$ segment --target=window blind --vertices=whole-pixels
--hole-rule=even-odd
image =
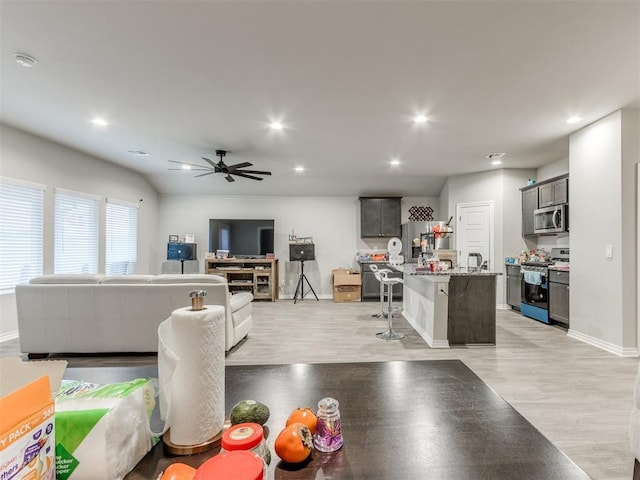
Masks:
[[[0,183],[0,293],[11,293],[16,284],[26,283],[35,276],[42,275],[43,269],[43,218],[44,186],[13,181],[3,178]]]
[[[77,273],[92,274],[98,273],[98,252],[99,220],[98,197],[57,189],[55,196],[55,222],[54,273],[59,274]]]
[[[128,274],[135,273],[137,258],[137,208],[128,204],[108,199],[106,207],[106,274],[109,275]]]

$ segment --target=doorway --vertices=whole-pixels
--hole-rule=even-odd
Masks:
[[[480,254],[489,271],[493,270],[494,254],[494,205],[493,201],[485,201],[487,202],[464,203],[456,205],[456,243],[458,252],[458,264],[462,267],[467,267],[469,263],[469,253]],[[472,261],[477,261],[477,256],[472,256]]]

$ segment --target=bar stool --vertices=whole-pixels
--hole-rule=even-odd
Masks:
[[[376,334],[377,337],[384,340],[396,340],[404,338],[404,334],[393,331],[392,325],[393,313],[392,301],[393,297],[393,286],[399,283],[404,284],[403,279],[399,278],[392,278],[385,274],[379,274],[381,278],[381,285],[386,285],[387,289],[388,306],[387,308],[388,330]]]
[[[374,277],[379,281],[380,289],[380,312],[376,314],[371,314],[372,317],[381,318],[385,318],[388,316],[384,311],[384,285],[381,278],[381,274],[387,275],[392,272],[390,269],[380,269],[377,265],[373,264],[369,264],[369,269],[374,273]]]

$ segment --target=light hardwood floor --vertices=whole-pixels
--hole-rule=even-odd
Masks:
[[[565,330],[528,319],[510,311],[497,311],[497,346],[443,349],[430,349],[402,317],[394,318],[395,329],[406,334],[404,340],[387,342],[377,339],[375,333],[385,328],[387,320],[370,317],[379,310],[377,303],[336,303],[306,298],[295,304],[289,299],[275,302],[254,302],[254,327],[247,339],[228,353],[227,365],[450,359],[460,359],[595,480],[629,480],[632,476],[633,458],[629,451],[628,433],[632,398],[639,361],[635,358],[621,358],[567,337]],[[95,366],[153,364],[157,358],[147,355],[119,356],[55,356],[69,360],[69,366]],[[20,354],[16,340],[0,344],[0,356]]]

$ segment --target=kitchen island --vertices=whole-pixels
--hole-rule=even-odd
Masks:
[[[495,345],[496,299],[496,277],[502,273],[484,271],[472,272],[457,269],[441,272],[431,272],[416,269],[416,265],[406,264],[395,268],[404,272],[403,315],[431,348],[448,348],[452,345]]]

